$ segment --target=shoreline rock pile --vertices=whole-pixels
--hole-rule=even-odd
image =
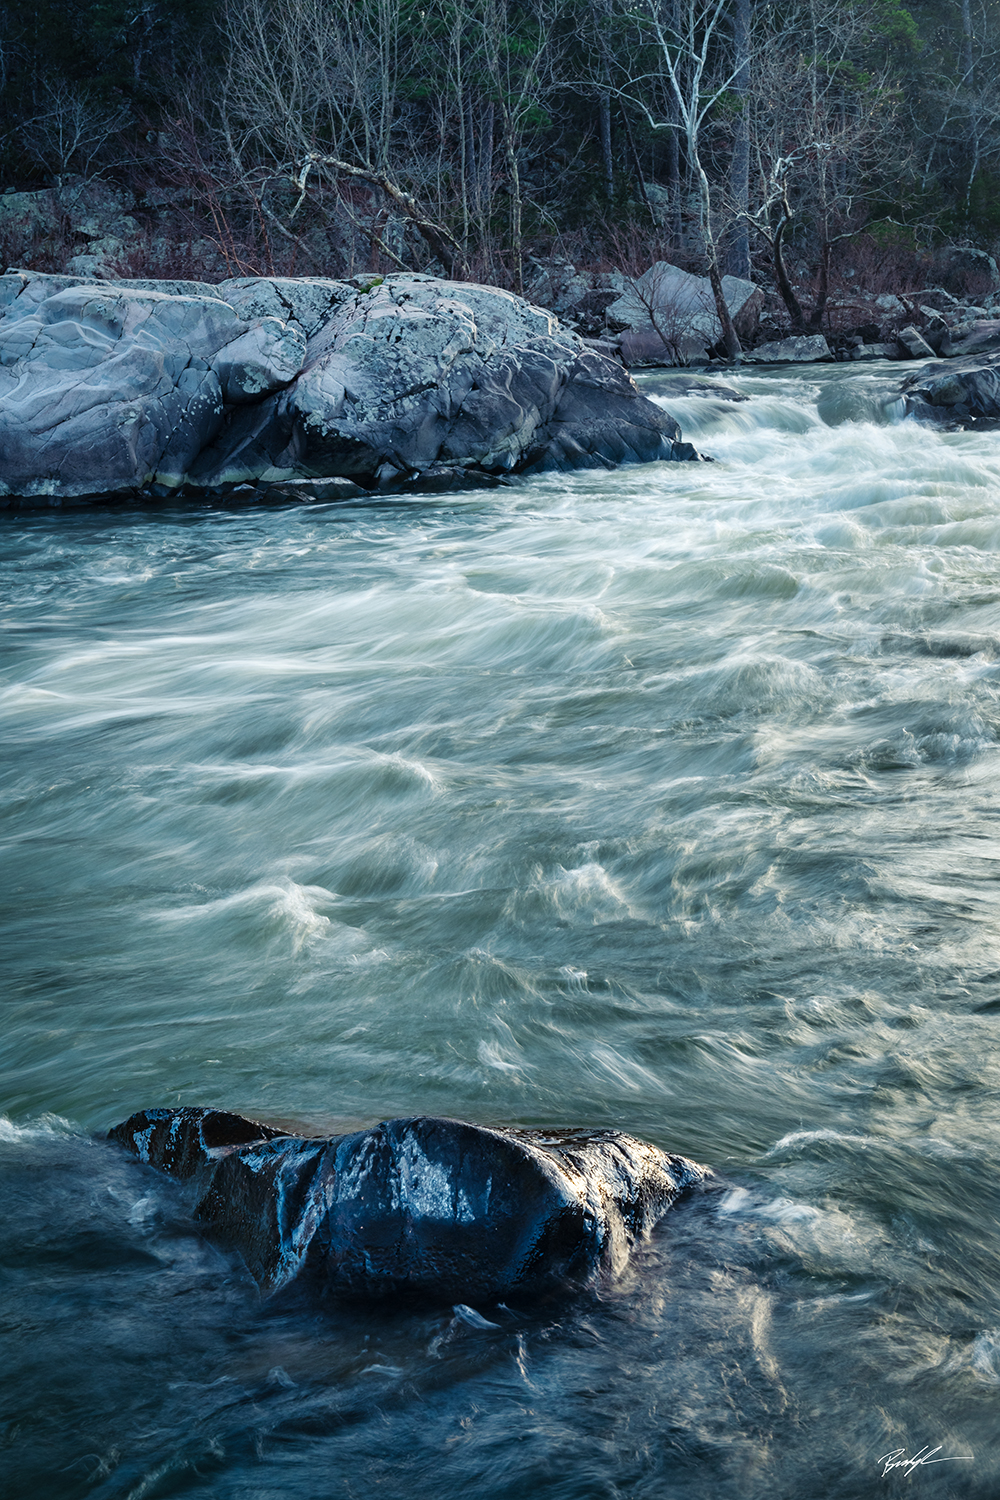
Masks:
[[[725,299],[744,347],[743,361],[752,364],[839,362],[949,357],[1000,347],[1000,292],[1000,271],[987,253],[953,246],[939,269],[965,269],[992,286],[980,302],[964,301],[943,286],[931,285],[911,293],[836,292],[829,297],[825,321],[838,332],[793,334],[776,289],[724,276]],[[666,262],[656,262],[638,277],[626,277],[620,272],[581,273],[569,262],[534,262],[527,294],[587,337],[601,339],[632,368],[695,365],[709,362],[720,350],[721,332],[708,279],[690,274]],[[798,293],[808,311],[810,300],[809,286],[799,285]]]

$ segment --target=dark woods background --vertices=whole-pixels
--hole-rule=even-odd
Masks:
[[[60,270],[101,231],[78,207],[91,202],[127,215],[116,274],[206,276],[272,273],[337,276],[404,266],[520,288],[538,274],[538,261],[634,273],[659,257],[700,272],[714,259],[723,271],[774,279],[786,271],[822,300],[833,282],[877,292],[917,283],[936,247],[952,242],[991,251],[1000,236],[1000,10],[994,0],[928,0],[906,8],[895,0],[523,0],[153,0],[17,0],[1,8],[4,121],[0,143],[0,246],[8,263]],[[958,260],[965,295],[976,293],[977,260]]]

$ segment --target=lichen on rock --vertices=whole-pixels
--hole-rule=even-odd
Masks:
[[[85,278],[10,272],[0,280],[0,495],[54,499],[220,489],[321,478],[346,477],[366,488],[404,485],[430,470],[494,475],[613,466],[625,462],[698,458],[670,416],[640,393],[620,363],[560,326],[554,315],[499,289],[408,274],[341,282],[247,277],[219,283],[130,281],[88,282]]]

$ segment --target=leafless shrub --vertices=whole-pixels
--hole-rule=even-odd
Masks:
[[[131,119],[131,109],[126,103],[111,104],[101,101],[87,85],[64,79],[42,79],[39,85],[35,112],[20,124],[18,132],[25,155],[53,177],[58,186],[70,171],[87,178],[110,161],[119,166],[128,154],[122,136]]]

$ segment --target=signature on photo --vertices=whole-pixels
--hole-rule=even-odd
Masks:
[[[882,1478],[892,1470],[901,1469],[909,1476],[916,1468],[932,1464],[955,1461],[972,1461],[972,1455],[958,1455],[946,1457],[937,1457],[941,1452],[942,1445],[932,1448],[926,1445],[910,1458],[904,1448],[898,1448],[883,1455],[877,1460],[882,1466]]]

